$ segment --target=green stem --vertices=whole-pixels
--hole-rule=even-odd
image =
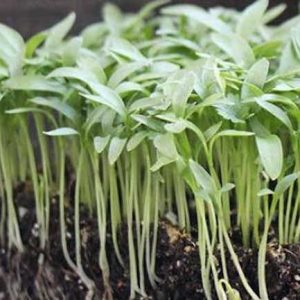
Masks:
[[[113,299],[109,276],[110,276],[109,264],[107,259],[106,248],[106,229],[107,225],[106,214],[106,207],[104,199],[103,190],[100,178],[99,165],[99,160],[98,155],[95,151],[91,151],[91,159],[94,172],[95,195],[97,211],[97,220],[99,236],[100,243],[99,260],[99,266],[102,272],[102,278],[105,289],[105,299],[109,300]]]
[[[13,186],[11,181],[10,170],[8,155],[6,155],[4,144],[5,143],[3,133],[1,129],[5,127],[1,123],[0,130],[0,159],[2,171],[4,182],[4,186],[6,193],[6,202],[8,221],[8,243],[9,247],[16,246],[21,253],[24,249],[21,237],[17,219],[13,198]]]

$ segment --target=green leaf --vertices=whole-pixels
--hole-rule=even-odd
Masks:
[[[149,96],[151,97],[147,97],[139,99],[135,101],[130,105],[129,110],[131,112],[142,110],[153,107],[161,105],[163,100],[162,96]]]
[[[165,84],[164,91],[166,98],[171,101],[176,117],[183,117],[185,113],[186,108],[186,104],[193,90],[194,86],[195,77],[192,72],[181,71],[170,77]]]
[[[125,106],[122,100],[118,94],[113,90],[102,84],[97,82],[97,77],[92,72],[82,70],[78,68],[65,67],[63,68],[59,68],[50,73],[47,77],[61,77],[72,78],[80,80],[87,84],[92,90],[99,95],[85,94],[80,93],[85,98],[105,105],[109,107],[120,114],[121,116],[125,118],[127,113]]]
[[[272,41],[267,41],[264,43],[259,44],[254,47],[253,50],[254,53],[256,58],[264,58],[262,57],[269,58],[273,58],[278,55],[279,52],[282,45],[282,42],[277,40],[270,40]]]
[[[115,35],[119,35],[119,34],[122,29],[122,21],[123,17],[122,13],[119,8],[115,5],[111,3],[105,3],[102,10],[103,18],[110,32],[111,33]]]
[[[56,47],[61,43],[72,27],[75,21],[76,16],[74,12],[73,12],[68,15],[68,16],[58,23],[48,30],[48,35],[45,42],[45,47],[49,49],[50,48],[54,48]]]
[[[133,150],[139,146],[143,140],[147,137],[148,133],[149,132],[144,131],[140,131],[133,135],[129,140],[126,147],[128,152],[132,151]]]
[[[26,43],[26,47],[25,52],[26,58],[31,58],[38,47],[43,43],[47,36],[45,32],[41,32],[37,34],[36,34],[29,39]]]
[[[158,132],[162,131],[163,127],[162,127],[160,122],[157,120],[153,119],[153,118],[138,114],[133,114],[135,115],[131,115],[132,119],[133,119],[140,124],[142,124],[148,127],[153,130]]]
[[[296,172],[298,173],[293,173],[288,175],[281,179],[279,181],[276,186],[275,191],[275,192],[277,195],[281,195],[292,185],[294,181],[298,179],[300,175],[300,172]]]
[[[125,137],[124,139],[117,137],[113,137],[111,140],[109,147],[108,154],[108,156],[109,164],[112,165],[115,163],[121,154],[126,144],[127,140]]]
[[[278,73],[282,73],[289,72],[298,68],[299,68],[300,60],[300,42],[299,38],[300,32],[300,24],[298,23],[296,27],[291,30],[291,35],[290,39],[286,44],[285,48],[283,49],[281,57],[279,66]]]
[[[8,114],[12,114],[29,113],[44,113],[46,112],[41,109],[36,108],[32,107],[20,107],[18,108],[7,110],[4,112]]]
[[[99,23],[94,23],[84,28],[80,35],[83,39],[83,47],[91,49],[92,48],[98,47],[102,44],[102,40],[107,33],[107,29],[104,23],[102,22],[97,22]]]
[[[71,107],[71,106],[64,102],[63,102],[56,98],[47,98],[37,97],[32,99],[31,98],[30,102],[35,104],[38,105],[49,107],[57,111],[68,118],[73,121],[77,121],[76,120],[79,116],[75,109]]]
[[[277,179],[280,175],[282,170],[283,164],[283,152],[282,145],[281,141],[279,137],[275,135],[260,136],[256,135],[255,139],[259,154],[260,159],[263,166],[265,170],[269,177],[273,180]]]
[[[177,134],[180,133],[185,130],[187,126],[185,121],[183,120],[178,120],[173,123],[166,124],[164,127],[168,132]]]
[[[3,85],[6,88],[13,90],[39,91],[51,92],[55,93],[64,94],[66,93],[66,89],[60,84],[56,82],[50,80],[40,75],[20,75],[11,78],[4,82]]]
[[[213,195],[214,193],[215,187],[214,182],[212,178],[208,172],[200,165],[196,162],[190,159],[189,161],[189,165],[192,172],[196,181],[204,190],[208,192],[208,194]]]
[[[62,55],[63,66],[71,66],[75,65],[77,58],[79,54],[80,49],[82,45],[82,38],[80,37],[75,37],[71,39],[70,39],[64,47]]]
[[[149,94],[147,90],[140,84],[134,82],[128,81],[127,81],[120,83],[115,89],[116,92],[120,95],[126,94],[134,92],[140,92],[147,95],[148,94]]]
[[[252,96],[252,94],[249,88],[248,84],[252,84],[256,86],[261,89],[264,87],[265,82],[266,82],[269,69],[269,62],[267,59],[263,58],[255,63],[249,70],[246,77],[243,85],[241,94],[242,98],[244,98]]]
[[[228,129],[229,130],[224,130],[218,133],[212,137],[210,146],[211,152],[214,144],[217,139],[221,137],[228,137],[226,136],[233,137],[246,137],[253,136],[254,134],[253,132],[245,131],[236,130]]]
[[[102,107],[97,107],[92,110],[88,115],[83,126],[83,129],[84,127],[86,133],[88,133],[94,124],[100,123],[102,119],[105,115],[107,111],[108,108],[105,106],[100,106]]]
[[[97,153],[100,154],[102,153],[108,144],[110,139],[110,136],[100,137],[102,136],[96,136],[93,141],[94,143],[94,147]]]
[[[147,60],[145,56],[133,45],[128,41],[127,40],[115,37],[111,37],[107,42],[107,47],[109,52],[110,51],[113,53],[118,54],[127,58],[133,61],[142,62],[146,62]]]
[[[174,138],[172,134],[168,133],[165,134],[161,134],[154,137],[153,143],[156,149],[164,156],[169,159],[174,161],[175,160],[179,157],[174,140]]]
[[[117,93],[116,93],[105,86],[101,86],[101,95],[83,94],[81,94],[83,97],[89,100],[105,105],[113,110],[118,113],[121,117],[126,118],[127,114],[126,108],[122,100]]]
[[[94,57],[86,55],[84,52],[83,54],[79,56],[77,60],[77,64],[80,70],[87,71],[87,73],[92,74],[95,76],[97,82],[100,82],[101,84],[105,84],[107,80],[106,75],[100,63],[95,63],[95,61]]]
[[[229,120],[234,123],[245,123],[245,121],[241,118],[239,110],[239,106],[237,105],[218,104],[214,104],[216,105],[212,105],[216,108],[218,114],[226,120]]]
[[[257,98],[256,101],[261,107],[270,113],[284,124],[291,130],[292,130],[292,125],[290,120],[288,116],[285,111],[282,110],[282,109],[275,105],[267,101],[262,100],[261,98]]]
[[[164,61],[159,61],[157,62],[153,62],[155,63],[151,64],[151,72],[160,74],[167,75],[173,73],[174,73],[177,71],[179,71],[180,67],[176,64],[170,62]]]
[[[203,25],[217,32],[222,33],[227,33],[225,34],[231,33],[231,30],[229,26],[224,22],[220,19],[208,13],[203,9],[197,6],[180,4],[168,7],[162,9],[162,13],[170,15],[174,15],[185,16],[190,19]]]
[[[158,153],[157,157],[158,156],[157,160],[154,165],[152,165],[150,170],[153,172],[156,172],[157,171],[164,166],[174,162],[174,159],[171,159],[163,155],[158,152]]]
[[[235,188],[235,184],[231,183],[227,183],[221,187],[220,192],[222,193],[226,193]]]
[[[253,52],[247,41],[238,35],[234,34],[213,34],[212,37],[213,42],[226,53],[229,57],[233,59],[234,62],[243,67],[248,67],[252,65],[255,61],[255,57]]]
[[[222,125],[222,121],[221,121],[217,123],[208,128],[204,133],[204,135],[207,141],[208,141],[218,132]]]
[[[63,136],[76,135],[80,134],[75,129],[68,127],[62,127],[49,131],[44,131],[43,133],[50,136]]]
[[[114,88],[115,88],[124,80],[128,77],[133,74],[137,71],[146,66],[146,64],[147,63],[138,61],[139,62],[132,62],[124,64],[118,67],[114,72],[109,79],[108,83],[107,83],[109,87]]]
[[[266,24],[277,18],[279,16],[286,10],[287,6],[287,4],[283,3],[273,7],[272,7],[266,11],[264,16],[263,17],[263,23]]]
[[[25,44],[23,39],[19,33],[14,30],[3,24],[0,24],[0,58],[5,64],[8,67],[10,75],[13,76],[20,74],[22,69],[23,61],[25,53]]]
[[[269,195],[273,195],[274,193],[273,191],[267,188],[265,188],[261,190],[257,193],[258,198],[259,197],[261,197]]]
[[[151,14],[154,10],[160,6],[169,2],[169,0],[153,0],[155,1],[151,1],[145,4],[139,12],[133,17],[131,21],[129,21],[128,27],[131,27],[136,25],[140,22],[145,18]]]
[[[197,196],[203,199],[204,201],[209,202],[213,202],[213,197],[204,189],[200,189],[202,190],[198,190],[195,194]]]
[[[63,68],[58,68],[49,73],[47,77],[50,78],[55,78],[59,77],[68,78],[79,80],[83,82],[88,85],[89,85],[93,82],[97,82],[97,77],[92,73],[86,70],[81,69],[73,67],[61,67]]]
[[[216,136],[217,137],[229,136],[236,137],[240,137],[253,136],[254,134],[253,132],[237,130],[227,129],[229,130],[224,130],[218,133]]]
[[[236,30],[238,34],[244,37],[245,38],[249,38],[252,33],[259,29],[263,22],[263,17],[266,10],[268,6],[268,0],[260,0],[255,2],[251,5],[246,8],[241,15],[238,21]]]

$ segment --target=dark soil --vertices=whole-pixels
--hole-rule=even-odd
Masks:
[[[79,299],[88,299],[88,291],[76,274],[66,263],[61,250],[59,228],[58,199],[54,197],[51,204],[51,218],[49,242],[47,249],[43,251],[39,249],[38,240],[38,231],[34,211],[34,204],[25,183],[16,188],[16,205],[21,213],[20,217],[20,226],[25,247],[25,252],[19,253],[15,250],[0,249],[0,300],[35,299],[40,300],[47,299]],[[169,299],[180,300],[205,299],[201,283],[198,249],[196,239],[177,228],[166,220],[161,220],[159,224],[156,273],[160,280],[155,290],[147,282],[147,291],[150,299],[165,300]],[[300,244],[281,246],[274,243],[268,245],[267,262],[267,277],[270,300],[284,300],[300,299]],[[82,262],[87,275],[94,280],[96,287],[96,292],[93,299],[100,299],[104,291],[101,272],[98,265],[98,255],[99,243],[96,219],[88,214],[86,210],[82,209],[81,218]],[[111,271],[110,278],[114,299],[120,300],[129,298],[130,286],[129,273],[126,266],[129,260],[127,250],[127,226],[121,226],[119,234],[119,238],[121,253],[125,263],[125,269],[120,265],[114,253],[111,234],[107,234],[107,252]],[[237,243],[235,247],[241,264],[251,286],[257,291],[257,253],[249,249],[245,249]],[[243,300],[250,299],[241,286],[240,280],[231,261],[228,256],[228,272],[232,286],[239,291]],[[66,220],[68,228],[68,243],[71,256],[74,257],[73,212],[72,207],[66,207]],[[43,264],[38,264],[38,258],[42,253],[45,258]]]

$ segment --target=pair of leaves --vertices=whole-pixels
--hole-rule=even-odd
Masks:
[[[96,75],[90,72],[82,70],[78,68],[68,67],[60,68],[55,70],[48,75],[49,78],[53,78],[61,77],[75,79],[79,80],[88,85],[97,95],[89,94],[82,94],[82,96],[89,100],[94,101],[107,106],[114,110],[124,118],[126,118],[127,113],[126,108],[121,98],[115,91],[104,85],[98,82]]]

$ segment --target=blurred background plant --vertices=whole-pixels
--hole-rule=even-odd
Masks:
[[[101,15],[100,13],[102,8],[105,3],[110,2],[116,4],[123,12],[136,12],[147,3],[154,2],[150,0],[113,0],[111,1],[99,0],[14,0],[0,0],[0,21],[5,24],[14,28],[24,36],[28,37],[32,34],[48,28],[60,20],[71,11],[75,12],[77,16],[77,20],[72,32],[78,32],[87,25],[98,21]],[[189,4],[195,4],[205,8],[220,6],[231,7],[239,10],[243,9],[253,2],[252,0],[186,0],[182,1],[176,0],[171,0],[169,4],[176,4],[180,3]],[[296,15],[299,10],[299,0],[270,0],[270,6],[272,7],[284,2],[287,6],[286,10],[276,21],[277,23]]]

